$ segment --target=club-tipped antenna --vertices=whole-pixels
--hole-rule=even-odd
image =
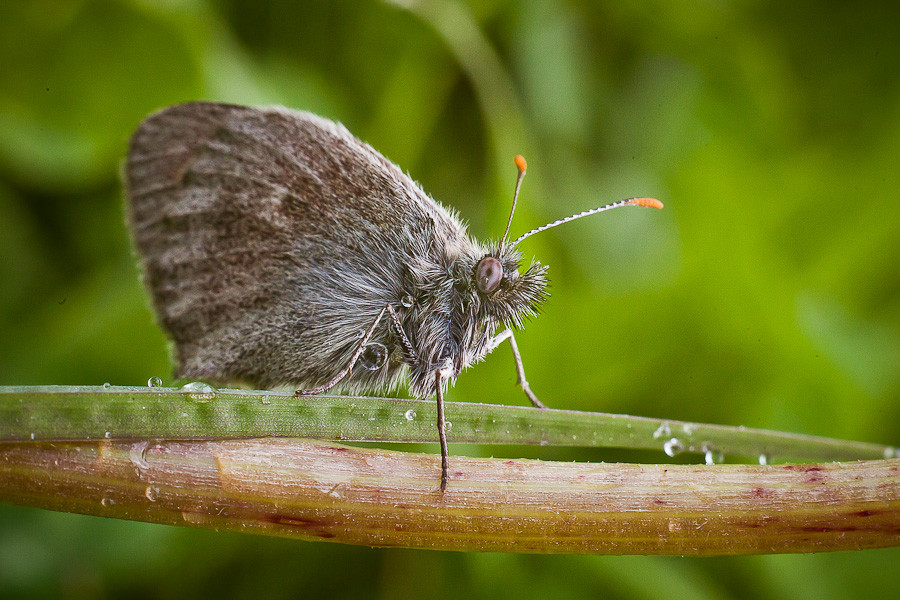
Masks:
[[[518,174],[515,187],[513,201],[506,229],[500,243],[500,249],[507,242],[512,220],[514,215],[517,201],[522,181],[525,175],[527,168],[527,163],[524,157],[518,154],[514,159],[515,164],[518,170]]]
[[[568,222],[598,213],[625,206],[638,206],[662,209],[663,203],[653,198],[636,197],[623,200],[582,212],[553,222],[534,229],[524,234],[518,238],[512,243],[512,247],[516,246],[525,239],[535,234]]]

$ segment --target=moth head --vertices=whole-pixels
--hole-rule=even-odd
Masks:
[[[507,246],[485,254],[476,262],[471,272],[470,287],[478,297],[477,304],[480,308],[481,316],[499,323],[520,327],[525,319],[536,314],[538,305],[546,299],[547,295],[546,267],[536,262],[523,271],[521,267],[521,254],[517,249]]]
[[[546,298],[546,268],[535,261],[525,272],[520,272],[521,255],[517,248],[518,244],[532,235],[570,221],[622,206],[638,206],[662,208],[662,203],[652,198],[631,198],[609,204],[561,219],[529,231],[510,243],[508,237],[520,189],[527,167],[524,157],[516,155],[515,162],[518,172],[512,206],[504,235],[495,250],[482,256],[477,262],[472,273],[473,283],[487,315],[503,323],[521,326],[523,318],[535,314],[537,306]]]

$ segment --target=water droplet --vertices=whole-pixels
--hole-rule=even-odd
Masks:
[[[386,362],[388,353],[386,347],[380,343],[376,342],[367,345],[359,359],[360,364],[365,368],[371,371],[378,370],[382,368]]]
[[[653,438],[656,439],[667,438],[671,436],[671,428],[669,423],[663,421],[659,426],[653,433]]]
[[[101,499],[101,505],[104,507],[109,507],[115,504],[116,502],[114,499],[106,497],[105,497]]]
[[[203,382],[196,381],[184,384],[180,389],[180,391],[187,394],[187,398],[199,402],[208,402],[216,399],[216,389],[212,386]]]
[[[181,388],[181,391],[185,392],[200,393],[215,393],[215,387],[203,382],[195,381],[184,384]]]
[[[884,448],[883,457],[886,459],[891,459],[896,457],[897,455],[897,450],[894,448],[889,446]]]
[[[413,421],[416,417],[417,416],[415,410],[411,409],[408,409],[404,414],[405,417],[407,421]]]
[[[664,443],[663,448],[664,452],[670,457],[674,457],[684,451],[684,446],[682,442],[677,438],[672,438]]]
[[[701,449],[704,453],[705,464],[710,465],[721,463],[724,461],[724,457],[723,453],[716,451],[712,445],[708,444],[703,444]]]
[[[140,477],[145,469],[149,469],[150,465],[145,458],[145,454],[148,448],[149,444],[147,441],[140,441],[132,444],[129,450],[129,457],[136,470],[137,475]]]
[[[107,382],[105,382],[102,387],[105,389],[109,389],[112,387],[111,383]]]
[[[685,435],[691,436],[695,433],[697,429],[697,425],[692,423],[685,423],[682,428]]]
[[[448,421],[446,421],[445,424],[445,432],[449,432],[453,425],[452,422]]]
[[[357,331],[356,336],[357,339],[363,339],[365,336],[365,330],[364,330],[360,329],[362,330]]]
[[[763,453],[759,455],[758,460],[759,464],[764,466],[769,464],[770,459],[768,455],[764,453]]]
[[[148,486],[145,491],[145,497],[151,502],[156,502],[159,496],[159,491],[160,491],[158,487]]]
[[[154,376],[148,379],[147,386],[151,388],[161,387],[164,384],[161,378],[157,376]]]
[[[36,438],[36,434],[33,432],[31,432],[30,435],[30,439],[33,440]]]
[[[414,304],[414,299],[412,295],[407,294],[402,297],[400,302],[403,307],[408,308],[412,307]]]
[[[106,439],[110,439],[111,437],[111,433],[110,431],[106,431],[105,433],[105,437]]]

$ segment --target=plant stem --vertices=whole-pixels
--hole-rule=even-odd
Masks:
[[[439,491],[440,456],[348,447],[326,441],[266,439],[153,443],[116,441],[0,444],[0,501],[50,509],[143,521],[355,544],[459,550],[562,553],[711,555],[847,550],[900,545],[900,460],[777,466],[736,465],[694,466],[568,463],[452,457],[450,483],[445,494]]]
[[[192,384],[181,388],[0,387],[0,501],[64,511],[162,523],[379,546],[488,551],[699,555],[827,551],[900,545],[900,459],[806,465],[654,465],[569,463],[452,457],[448,490],[440,493],[440,456],[350,447],[297,437],[371,441],[434,441],[435,402],[359,397],[298,398],[269,392],[222,390]],[[685,450],[826,460],[894,457],[897,450],[885,446],[768,431],[594,413],[476,404],[447,403],[450,442],[571,445],[661,449],[675,441]]]

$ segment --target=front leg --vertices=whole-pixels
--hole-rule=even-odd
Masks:
[[[512,351],[517,373],[517,383],[523,390],[533,405],[538,408],[548,408],[536,396],[531,390],[525,377],[524,368],[520,353],[512,330],[508,328],[491,339],[488,344],[487,353],[492,351],[504,341],[509,340]]]
[[[296,390],[293,397],[297,397],[317,395],[326,391],[332,388],[351,373],[353,368],[365,349],[373,335],[375,330],[385,313],[390,309],[393,314],[393,311],[388,303],[379,313],[360,341],[348,364],[329,381],[319,386],[313,388]]]

